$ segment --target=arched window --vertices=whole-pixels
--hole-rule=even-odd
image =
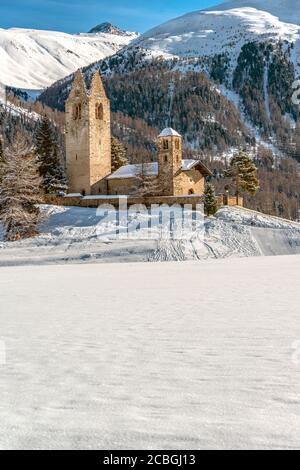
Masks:
[[[169,148],[169,144],[168,140],[164,139],[166,140],[163,140],[163,148],[164,150],[168,150]]]
[[[101,103],[97,103],[95,107],[95,115],[96,119],[101,120],[103,120],[103,105]]]
[[[176,139],[175,144],[176,151],[177,150],[181,149],[180,148],[180,143],[179,139]]]
[[[80,103],[76,105],[75,105],[73,109],[73,116],[74,120],[78,120],[81,119],[81,105]]]

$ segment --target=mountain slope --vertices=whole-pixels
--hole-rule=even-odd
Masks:
[[[253,8],[245,7],[245,8],[222,10],[193,12],[165,23],[147,32],[135,41],[133,45],[152,51],[157,54],[194,58],[209,56],[226,53],[230,55],[230,59],[233,63],[244,44],[255,41],[265,41],[269,40],[295,42],[299,41],[300,36],[299,32],[300,27],[294,24],[284,23],[270,13]],[[299,51],[296,52],[299,60]]]
[[[79,68],[87,65],[92,62],[112,55],[138,37],[136,33],[120,34],[112,34],[106,33],[70,35],[65,33],[49,31],[18,29],[0,29],[0,82],[13,87],[27,89],[41,89],[48,86]]]
[[[207,9],[207,11],[216,11],[220,10],[222,11],[236,8],[247,7],[255,8],[255,9],[268,12],[277,17],[283,22],[296,24],[300,26],[300,0],[229,0],[217,6],[212,7]]]

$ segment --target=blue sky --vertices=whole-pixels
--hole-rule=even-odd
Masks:
[[[222,0],[174,0],[170,1],[162,0],[132,0],[126,1],[116,0],[1,0],[0,28],[20,27],[55,30],[73,33],[87,31],[97,24],[105,21],[109,21],[127,30],[144,31],[163,22],[188,12],[202,9],[214,5],[222,3]]]

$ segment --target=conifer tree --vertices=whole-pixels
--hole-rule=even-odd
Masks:
[[[5,159],[0,166],[2,174],[2,180],[0,188],[0,219],[4,226],[6,231],[6,240],[13,241],[34,236],[38,233],[37,227],[40,220],[40,212],[36,205],[40,200],[40,189],[41,179],[39,175],[39,169],[36,157],[32,151],[25,138],[21,134],[17,134],[12,145],[5,150]]]
[[[252,160],[244,151],[240,150],[231,160],[229,170],[226,171],[225,175],[233,179],[235,183],[236,193],[237,205],[239,205],[239,199],[241,190],[242,190],[253,196],[256,194],[259,189],[259,182],[257,176],[257,169],[254,164]]]
[[[206,215],[209,216],[213,215],[217,212],[218,208],[218,202],[216,197],[214,188],[211,184],[207,184],[205,189],[204,196],[204,210]]]
[[[53,128],[50,121],[47,117],[44,117],[39,126],[36,135],[36,153],[37,153],[40,165],[40,175],[42,178],[42,186],[45,192],[49,194],[54,194],[67,191],[67,181],[64,170],[60,162],[58,145],[55,136]]]
[[[112,137],[111,142],[111,146],[112,168],[112,172],[116,172],[119,168],[128,164],[128,159],[126,154],[126,150],[122,143],[117,139],[113,137]]]

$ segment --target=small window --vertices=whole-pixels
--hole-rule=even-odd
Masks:
[[[78,155],[76,153],[76,162],[78,159]]]
[[[96,119],[101,120],[103,120],[103,105],[101,103],[97,103],[99,104],[96,104],[95,109],[95,115]]]
[[[74,106],[73,112],[73,116],[74,120],[80,120],[81,118],[81,104],[78,104]]]
[[[180,143],[179,139],[176,139],[175,144],[176,151],[177,150],[181,149],[180,148]]]
[[[168,162],[168,157],[166,154],[164,157],[164,161],[167,162]]]
[[[163,148],[164,150],[168,150],[169,148],[169,144],[168,140],[164,139],[166,140],[163,140]]]

